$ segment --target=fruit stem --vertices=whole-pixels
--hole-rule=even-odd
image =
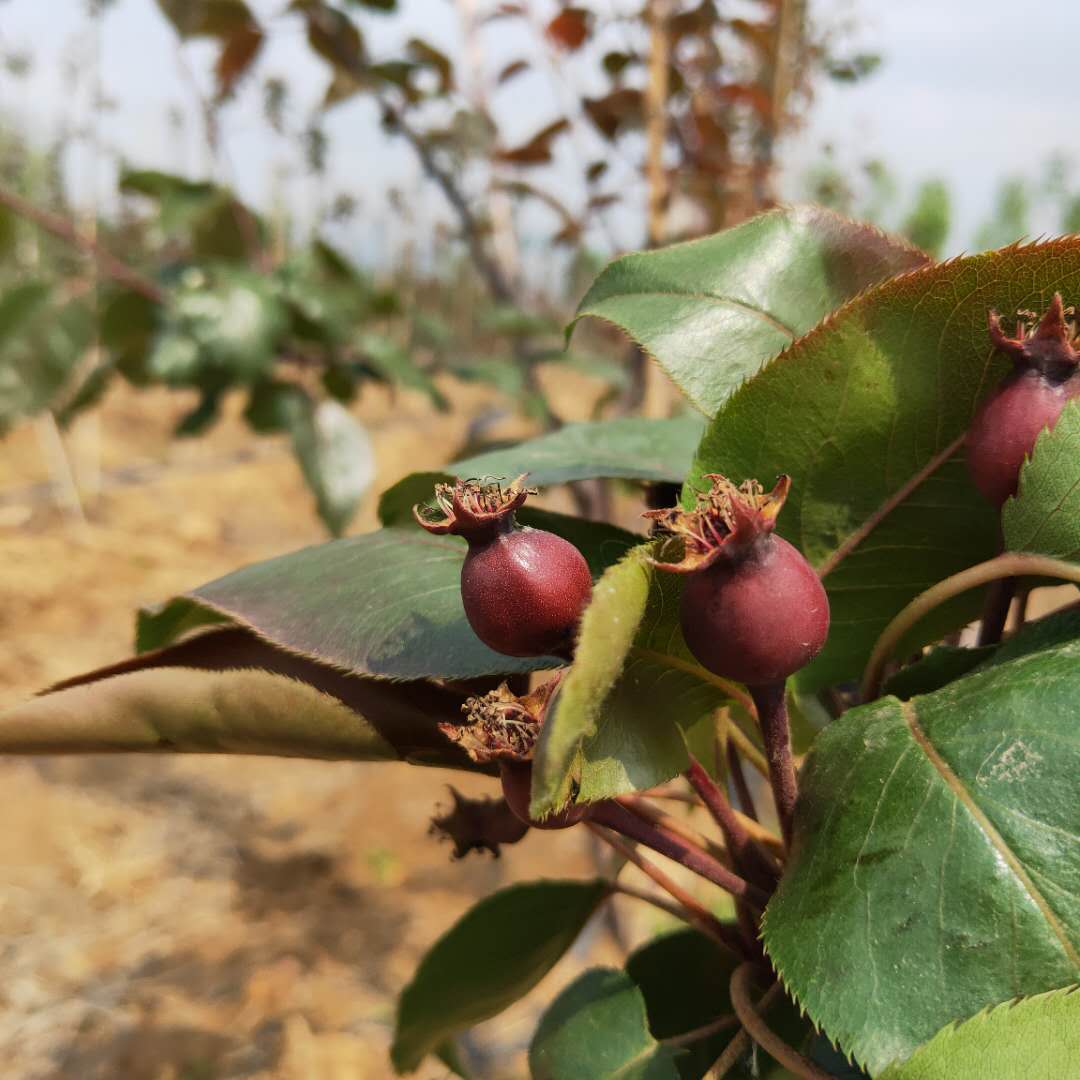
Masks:
[[[759,821],[756,808],[736,746],[731,740],[727,740],[724,748],[728,768],[736,794],[744,815],[755,821]]]
[[[863,675],[862,698],[864,702],[876,699],[880,693],[885,666],[905,634],[927,614],[956,595],[1000,579],[1016,576],[1030,576],[1056,578],[1080,585],[1080,565],[1038,555],[1022,553],[1006,553],[962,571],[939,582],[916,597],[890,622],[877,640]]]
[[[634,848],[619,837],[596,825],[594,821],[586,819],[586,827],[630,862],[674,898],[683,911],[687,920],[697,929],[737,956],[744,958],[747,954],[746,946],[741,937],[712,914],[687,890]]]
[[[733,1008],[741,1023],[752,1039],[782,1066],[802,1080],[830,1080],[830,1075],[819,1068],[774,1033],[764,1020],[761,1011],[766,1004],[766,1000],[779,983],[775,983],[756,1007],[750,996],[750,984],[756,966],[748,962],[735,969],[730,979],[730,997]]]
[[[1017,581],[1015,577],[997,579],[988,586],[976,645],[981,646],[997,645],[1000,641],[1005,627],[1012,602],[1016,593]]]
[[[737,899],[746,900],[760,909],[767,903],[768,894],[727,868],[711,855],[671,832],[640,817],[619,803],[609,802],[596,805],[590,814],[590,820],[644,845],[682,865],[728,892]]]
[[[749,880],[771,892],[778,878],[777,867],[753,839],[736,816],[723,790],[713,780],[699,762],[690,754],[690,764],[684,774],[709,811],[724,837],[726,845],[736,869]]]
[[[756,706],[768,764],[769,776],[785,848],[790,848],[793,812],[797,794],[797,782],[791,748],[785,680],[777,680],[748,688]]]

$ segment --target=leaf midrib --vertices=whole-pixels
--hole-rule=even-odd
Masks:
[[[902,715],[915,742],[948,787],[968,812],[988,841],[1016,877],[1040,912],[1071,963],[1080,971],[1080,956],[1065,931],[1058,917],[1037,887],[1026,869],[957,775],[940,754],[918,722],[914,700],[900,703]]]
[[[708,292],[682,291],[667,289],[641,289],[621,291],[594,301],[595,308],[612,301],[619,301],[634,297],[669,297],[683,299],[699,300],[720,306],[727,306],[749,313],[792,340],[799,336],[795,330],[773,315],[747,302],[728,296]],[[588,308],[578,312],[578,317],[593,314]]]

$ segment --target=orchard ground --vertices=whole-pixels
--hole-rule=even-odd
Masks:
[[[0,840],[0,935],[4,943],[0,1011],[0,1060],[5,1080],[207,1080],[237,1076],[279,1080],[378,1080],[392,1075],[387,1056],[395,999],[425,950],[474,900],[505,884],[541,876],[590,877],[596,869],[586,835],[533,833],[499,860],[474,856],[457,864],[426,832],[434,806],[448,803],[447,781],[468,793],[496,794],[493,782],[401,765],[305,762],[242,758],[118,757],[0,760],[5,811]],[[273,439],[254,440],[235,416],[243,403],[232,401],[226,421],[201,440],[171,441],[170,426],[191,403],[160,391],[140,395],[121,388],[68,440],[74,464],[84,464],[98,422],[104,486],[82,526],[55,507],[37,433],[29,423],[0,442],[0,640],[0,707],[14,703],[60,678],[130,654],[135,609],[249,563],[325,539],[286,445]],[[418,397],[366,389],[359,413],[370,426],[378,455],[378,491],[412,470],[439,467],[464,440],[468,423],[493,401],[485,390],[449,382],[455,410],[437,415]],[[589,963],[617,961],[619,953],[610,935],[598,924],[540,991],[476,1032],[492,1078],[524,1075],[523,1052],[543,1002]],[[582,420],[599,387],[568,372],[546,380],[559,409]],[[632,915],[624,902],[625,932],[635,942],[662,925],[649,907]],[[350,528],[354,533],[376,527],[374,493]],[[529,434],[525,422],[510,417],[491,432],[499,437]],[[424,1080],[448,1075],[432,1058],[416,1075]]]

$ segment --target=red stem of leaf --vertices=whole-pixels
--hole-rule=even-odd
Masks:
[[[685,773],[686,778],[702,800],[720,829],[735,866],[746,878],[769,892],[775,887],[778,875],[772,860],[761,850],[734,813],[726,795],[694,757],[690,755],[690,764]]]
[[[736,898],[745,900],[761,909],[768,900],[767,893],[726,868],[708,853],[663,828],[642,819],[619,803],[610,802],[597,805],[590,815],[592,821],[640,843],[677,862],[722,888]]]

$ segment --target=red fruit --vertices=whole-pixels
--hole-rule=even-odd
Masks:
[[[781,477],[772,493],[766,494],[752,481],[739,488],[722,477],[712,475],[713,487],[693,511],[669,510],[649,513],[684,542],[683,558],[677,563],[657,562],[659,568],[689,574],[681,602],[681,626],[687,645],[702,666],[717,675],[755,686],[781,681],[806,665],[824,646],[829,630],[829,599],[817,575],[797,549],[773,533],[776,518],[787,494],[790,479]]]
[[[499,764],[504,797],[513,814],[521,821],[533,827],[541,829],[561,829],[575,825],[586,817],[591,807],[585,805],[573,805],[546,818],[537,820],[530,817],[529,808],[531,789],[532,767],[530,762],[510,762],[504,761]]]
[[[1035,331],[1025,335],[1022,324],[1015,339],[1004,336],[997,312],[989,312],[990,336],[996,347],[1013,357],[1015,369],[981,405],[971,423],[965,440],[968,470],[978,490],[998,507],[1017,491],[1020,470],[1025,458],[1030,456],[1040,432],[1053,427],[1067,402],[1080,395],[1080,354],[1073,346],[1060,295],[1056,294]]]
[[[592,578],[584,558],[572,544],[549,531],[515,527],[514,513],[530,493],[523,485],[524,477],[519,478],[505,490],[499,485],[471,481],[437,486],[436,496],[445,517],[438,521],[426,520],[419,508],[413,508],[417,521],[430,532],[465,536],[469,547],[461,574],[461,594],[467,620],[480,640],[501,654],[522,657],[565,654],[571,646],[578,621],[591,596]]]

